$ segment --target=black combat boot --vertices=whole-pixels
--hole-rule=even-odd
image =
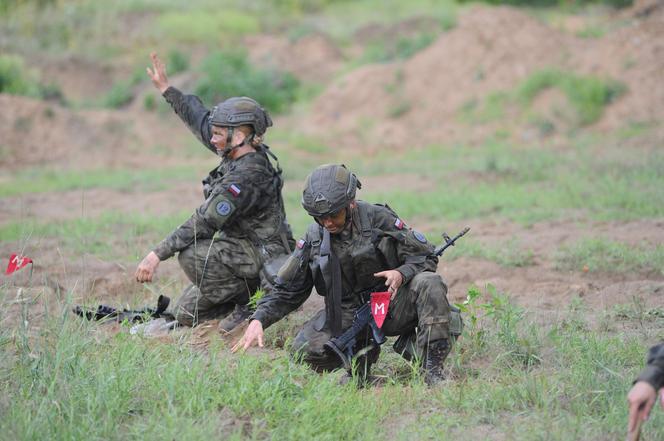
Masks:
[[[235,328],[246,320],[251,316],[253,312],[248,305],[242,305],[236,304],[234,310],[230,312],[227,316],[220,320],[218,327],[221,332],[229,333]]]
[[[443,364],[451,349],[448,340],[442,339],[430,343],[422,366],[423,370],[425,383],[429,386],[433,386],[439,383],[445,379],[443,371]]]

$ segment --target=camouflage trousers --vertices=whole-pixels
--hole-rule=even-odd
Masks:
[[[247,304],[251,296],[261,284],[260,272],[262,264],[262,258],[251,243],[244,239],[222,237],[208,240],[200,240],[180,252],[178,256],[179,264],[192,283],[184,289],[183,293],[170,311],[179,323],[186,326],[194,326],[202,321],[224,317],[232,311],[236,304],[243,305]]]
[[[390,303],[387,317],[381,329],[388,336],[400,336],[398,352],[405,358],[410,360],[416,357],[424,357],[430,343],[442,339],[449,339],[450,307],[446,296],[447,288],[441,277],[436,273],[424,272],[416,275],[411,281],[400,288],[395,297]],[[333,336],[326,322],[326,316],[324,308],[304,325],[295,338],[293,348],[295,357],[309,364],[317,371],[326,371],[336,369],[342,366],[341,360],[334,354],[325,350],[323,345]],[[342,311],[342,330],[351,326],[355,310],[345,307]],[[369,344],[370,333],[368,329],[358,340],[356,350]],[[380,349],[375,349],[367,355],[369,363],[376,362]]]

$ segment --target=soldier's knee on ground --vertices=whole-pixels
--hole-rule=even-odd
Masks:
[[[179,325],[190,327],[194,326],[194,321],[195,317],[193,313],[187,310],[180,306],[177,306],[174,312],[174,316],[177,321]]]

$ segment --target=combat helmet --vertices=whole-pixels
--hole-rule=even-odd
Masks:
[[[272,127],[272,121],[267,111],[261,107],[259,103],[248,97],[232,97],[216,105],[211,112],[209,116],[209,121],[212,125],[224,127],[237,127],[243,125],[248,125],[252,126],[255,135],[259,137],[265,133],[268,127]]]
[[[321,217],[333,214],[346,207],[355,199],[356,190],[361,187],[361,183],[354,174],[343,165],[331,164],[325,164],[316,168],[306,179],[301,202],[304,209],[313,217]]]

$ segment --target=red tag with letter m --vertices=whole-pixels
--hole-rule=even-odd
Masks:
[[[371,313],[375,321],[378,328],[381,328],[387,315],[391,294],[388,292],[373,292],[370,299]]]
[[[10,274],[20,269],[33,262],[30,258],[16,254],[12,254],[10,257],[8,266],[5,274],[9,275]]]

